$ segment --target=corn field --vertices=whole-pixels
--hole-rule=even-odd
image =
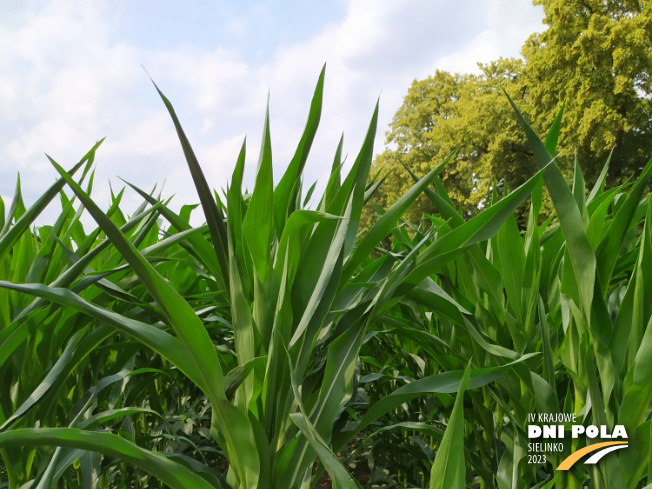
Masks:
[[[29,209],[24,205],[18,179],[13,202],[0,204],[0,486],[12,489],[80,488],[267,489],[351,488],[652,489],[652,205],[648,193],[652,162],[635,179],[615,188],[605,188],[608,162],[594,187],[586,189],[579,161],[569,183],[554,162],[563,109],[542,141],[514,107],[539,168],[524,185],[494,199],[475,216],[467,219],[453,205],[437,175],[455,153],[443,160],[365,230],[359,225],[362,211],[384,179],[369,177],[378,115],[377,105],[360,150],[347,173],[342,160],[342,141],[335,150],[330,177],[321,196],[303,186],[303,172],[321,115],[324,75],[322,70],[295,155],[274,187],[269,119],[266,115],[254,189],[242,189],[246,144],[242,148],[227,190],[217,193],[210,187],[170,102],[158,91],[171,117],[205,217],[205,225],[191,226],[192,204],[173,212],[166,197],[127,183],[104,212],[92,201],[93,168],[101,140],[69,171],[50,158],[60,177]],[[598,464],[576,462],[570,470],[556,470],[569,455],[608,436],[570,438],[570,426],[625,427],[628,446],[604,457]],[[574,415],[565,439],[532,440],[528,425],[541,412]],[[416,224],[402,220],[403,214],[423,192],[439,210]],[[58,198],[61,210],[54,224],[35,227],[35,219]],[[125,192],[136,192],[143,202],[130,217],[120,209]],[[541,216],[543,189],[550,194],[556,213]],[[532,451],[532,442],[558,442],[559,450]],[[520,229],[514,211],[529,207],[527,226]],[[83,226],[82,213],[91,215],[97,227]]]

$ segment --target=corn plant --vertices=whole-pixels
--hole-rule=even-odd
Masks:
[[[4,275],[0,286],[27,308],[3,308],[3,330],[23,329],[39,336],[42,320],[70,340],[49,345],[53,367],[40,373],[40,384],[30,393],[22,389],[5,405],[0,440],[10,488],[70,486],[68,465],[84,457],[86,472],[103,469],[103,460],[88,458],[87,451],[97,452],[143,471],[171,488],[304,488],[315,482],[324,468],[336,487],[360,487],[335,455],[382,415],[424,395],[459,393],[434,463],[431,487],[465,478],[458,440],[463,426],[462,394],[501,378],[537,355],[512,350],[489,361],[473,362],[463,377],[469,356],[455,355],[440,361],[421,378],[389,392],[358,417],[350,415],[360,351],[367,333],[406,301],[432,306],[435,312],[458,319],[459,306],[435,281],[437,274],[494,236],[545,175],[546,165],[522,186],[469,221],[431,230],[408,253],[373,256],[380,242],[394,230],[402,214],[433,181],[447,160],[421,179],[365,233],[359,236],[360,211],[375,189],[367,186],[377,119],[377,105],[361,150],[344,178],[341,140],[335,154],[330,178],[315,210],[306,207],[301,178],[321,115],[324,74],[322,70],[313,98],[305,130],[285,173],[274,188],[269,119],[266,115],[255,186],[250,194],[242,189],[246,144],[242,146],[230,184],[223,197],[211,190],[170,102],[158,91],[173,121],[207,224],[193,229],[188,222],[189,207],[176,214],[163,201],[131,185],[144,198],[143,207],[128,221],[115,208],[104,214],[78,182],[53,159],[49,160],[60,175],[54,194],[66,185],[100,226],[85,238],[76,213],[69,231],[81,238],[73,248],[60,238],[62,230],[51,233],[52,243],[42,253],[45,259],[65,254],[72,264],[47,276]],[[225,460],[225,470],[200,458],[210,451],[186,437],[185,444],[195,443],[197,458],[166,452],[161,444],[135,436],[151,425],[144,422],[145,416],[165,417],[161,393],[143,398],[143,384],[118,391],[119,401],[98,400],[126,367],[132,374],[158,374],[149,385],[166,387],[165,372],[174,369],[191,385],[200,418],[215,450]],[[81,368],[94,361],[113,367],[98,371],[79,389],[50,388],[56,383],[70,385]],[[81,474],[86,484],[134,483],[132,469],[117,468],[112,477],[94,481]],[[27,241],[35,239],[26,225],[15,231]],[[16,362],[18,353],[10,350],[4,358]],[[122,346],[110,345],[115,342],[128,345],[128,354],[120,355]],[[77,399],[71,416],[61,414]],[[41,446],[59,446],[54,452],[42,452]],[[10,252],[11,260],[20,260],[20,251]],[[486,351],[508,351],[490,344]],[[50,311],[72,319],[67,322],[52,315]],[[480,331],[473,339],[488,343]],[[100,346],[109,356],[97,355]],[[165,230],[159,218],[170,223]],[[50,410],[59,416],[42,416]]]
[[[17,421],[28,425],[93,427],[128,413],[132,415],[152,410],[133,407],[121,408],[121,397],[129,394],[131,403],[139,399],[134,391],[126,393],[130,379],[145,378],[138,384],[155,382],[151,378],[165,373],[156,366],[155,358],[144,357],[138,344],[112,334],[114,330],[106,325],[99,328],[92,318],[41,299],[31,300],[28,296],[1,289],[3,319],[0,368],[3,380],[1,419],[2,431]],[[120,256],[108,246],[108,241],[99,239],[101,232],[98,228],[86,236],[79,220],[83,207],[74,210],[75,199],[70,199],[62,192],[65,182],[59,179],[28,211],[23,207],[19,179],[15,196],[0,239],[3,278],[18,281],[43,281],[56,288],[68,287],[87,300],[114,307],[124,314],[143,314],[148,305],[139,299],[133,280],[124,279],[129,272],[118,266]],[[146,255],[156,252],[160,255],[183,236],[159,240],[156,222],[156,208],[146,210],[142,205],[131,220],[126,221],[119,208],[122,192],[114,196],[108,215]],[[3,450],[4,467],[9,485],[13,487],[29,481],[31,465],[39,463],[39,455],[32,447],[19,450]],[[28,228],[44,208],[58,193],[61,197],[62,211],[54,226],[43,226],[34,232]],[[82,180],[88,175],[99,142],[70,173],[84,168]],[[57,453],[58,464],[53,463],[46,480],[55,472],[65,478],[70,474],[64,470],[72,462],[60,463],[67,458]],[[84,454],[81,458],[82,472],[89,473],[98,461]],[[107,412],[98,408],[109,405]],[[93,179],[90,173],[89,190]]]
[[[651,161],[634,181],[609,190],[604,188],[609,162],[588,194],[578,162],[571,186],[552,161],[563,108],[544,142],[539,139],[514,107],[532,146],[557,213],[539,224],[543,188],[533,190],[527,229],[520,231],[514,216],[510,216],[488,241],[468,248],[464,254],[442,265],[428,290],[412,289],[402,307],[393,310],[380,319],[367,375],[386,375],[386,371],[416,374],[437,365],[450,370],[459,359],[470,360],[475,367],[491,367],[499,359],[517,358],[540,352],[515,366],[494,383],[467,393],[474,403],[465,407],[466,432],[457,437],[465,440],[466,480],[452,487],[545,488],[639,488],[650,482],[650,408],[652,393],[649,380],[651,320],[649,278],[650,268],[650,220],[652,207],[646,188],[652,175]],[[559,454],[550,454],[546,465],[527,464],[527,413],[536,413],[575,412],[580,423],[614,427],[617,423],[626,426],[630,448],[605,458],[599,465],[578,465],[571,472],[555,471],[561,460],[582,446],[576,439]],[[448,400],[434,398],[429,404],[411,403],[382,421],[382,429],[393,426],[411,435],[412,457],[422,461],[420,467],[431,465],[433,439],[439,439],[450,415],[445,415],[440,430],[433,430],[433,417],[450,411]],[[436,190],[425,190],[439,211],[429,219],[438,232],[447,235],[468,224],[453,206],[440,182],[435,181]],[[407,234],[404,229],[394,233],[393,252],[416,250],[426,240],[422,257],[438,240],[426,237],[424,225]],[[427,474],[416,471],[405,480],[421,486]],[[374,401],[374,388],[365,390]]]

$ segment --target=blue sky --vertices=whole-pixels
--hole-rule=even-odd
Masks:
[[[164,196],[174,196],[176,206],[197,201],[172,124],[142,65],[173,103],[212,186],[225,188],[244,137],[248,140],[247,181],[252,184],[266,104],[269,95],[273,156],[276,177],[286,166],[300,137],[315,84],[322,65],[327,62],[325,98],[321,125],[306,170],[306,184],[324,180],[340,136],[344,132],[344,149],[352,161],[360,146],[376,101],[380,96],[380,116],[376,152],[383,149],[385,131],[412,81],[426,77],[437,69],[464,72],[476,71],[476,63],[517,55],[529,34],[543,29],[541,8],[532,6],[527,0],[341,0],[319,2],[303,0],[233,1],[105,0],[24,1],[0,3],[0,194],[9,206],[18,171],[22,178],[25,199],[30,205],[57,176],[43,154],[47,153],[68,168],[100,138],[107,138],[98,152],[94,198],[105,208],[109,199],[109,181],[115,189],[123,186],[118,176],[148,189],[165,181]],[[126,206],[133,209],[139,198],[128,192]],[[59,210],[54,207],[40,221],[45,222]]]
[[[255,63],[263,62],[274,54],[274,50],[281,45],[308,39],[329,23],[336,23],[344,19],[346,12],[345,1],[321,2],[300,0],[259,2],[249,1],[236,2],[223,0],[209,1],[187,0],[183,2],[166,0],[149,0],[137,1],[121,0],[116,3],[120,12],[114,40],[128,42],[151,49],[172,49],[181,43],[207,47],[221,47],[238,51],[245,61]]]

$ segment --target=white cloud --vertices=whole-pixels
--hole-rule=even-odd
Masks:
[[[436,63],[437,68],[455,72],[479,72],[477,63],[487,63],[500,57],[506,58],[520,56],[521,47],[531,33],[543,31],[542,16],[541,8],[534,8],[527,2],[516,2],[512,0],[495,0],[487,3],[484,16],[486,23],[481,31],[474,33],[466,44],[456,51],[449,52],[439,58]]]
[[[520,0],[466,0],[473,8],[460,8],[460,2],[415,0],[400,2],[379,2],[371,0],[349,0],[343,20],[326,23],[311,36],[282,42],[266,59],[256,63],[238,48],[188,43],[183,39],[163,51],[145,47],[132,40],[114,38],[120,23],[129,12],[111,12],[110,3],[68,0],[60,2],[32,2],[12,13],[0,32],[0,195],[12,195],[16,169],[22,171],[27,202],[32,202],[56,176],[42,154],[46,151],[67,167],[87,151],[98,138],[108,136],[98,155],[95,197],[106,208],[109,178],[118,187],[117,174],[147,190],[166,179],[165,195],[175,194],[176,205],[197,201],[172,124],[141,67],[142,63],[173,104],[213,187],[226,186],[244,135],[248,134],[248,183],[252,185],[268,91],[270,95],[272,138],[276,173],[280,172],[290,159],[301,134],[321,64],[328,62],[323,117],[306,174],[307,185],[326,174],[342,130],[345,134],[345,148],[351,163],[362,141],[376,100],[381,95],[381,108],[376,147],[382,147],[384,133],[412,80],[426,76],[438,68],[463,71],[475,70],[475,62],[516,55],[524,39],[540,25],[540,11]],[[254,17],[236,16],[224,20],[223,30],[244,41],[256,34],[256,20],[266,17],[259,12]]]

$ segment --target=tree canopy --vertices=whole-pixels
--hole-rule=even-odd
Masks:
[[[440,163],[458,145],[458,153],[441,174],[441,178],[453,201],[468,213],[473,213],[485,205],[493,190],[502,191],[504,187],[514,188],[534,172],[532,157],[503,91],[510,95],[539,132],[547,130],[564,102],[566,106],[563,128],[560,137],[558,163],[567,174],[571,171],[575,155],[590,184],[595,179],[613,149],[608,182],[617,183],[636,173],[652,155],[652,6],[649,2],[632,0],[534,0],[534,4],[543,6],[547,30],[531,35],[522,48],[523,59],[502,59],[486,64],[479,64],[481,74],[455,74],[439,70],[425,80],[415,80],[394,117],[387,135],[388,149],[376,158],[373,166],[382,173],[391,172],[373,198],[380,207],[387,207],[413,183],[403,164],[420,177]],[[422,213],[433,210],[428,200],[423,198],[408,212],[407,219],[418,221]]]

